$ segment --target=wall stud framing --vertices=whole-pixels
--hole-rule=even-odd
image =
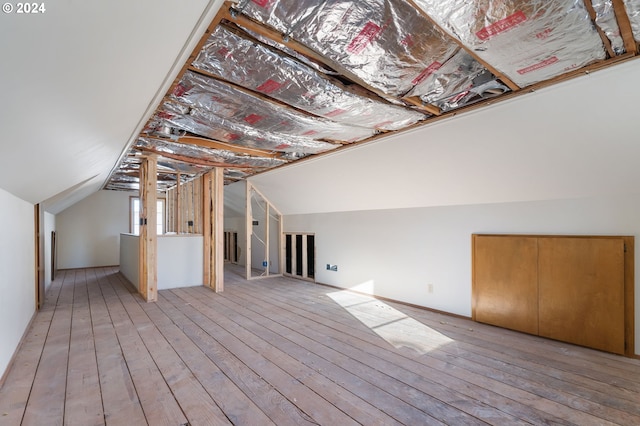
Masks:
[[[282,215],[268,200],[268,199],[249,182],[246,183],[246,189],[246,280],[278,276],[282,276],[284,264],[282,253],[283,226]],[[251,203],[253,193],[265,203],[265,211],[262,219],[264,222],[264,241],[260,241],[264,244],[264,260],[266,264],[264,271],[258,276],[253,275],[254,266],[252,262],[253,244],[253,226],[254,214]],[[278,222],[276,231],[278,237],[274,240],[271,236],[271,219],[272,213],[276,217]],[[277,267],[277,272],[272,274],[271,270],[272,262],[271,253],[276,253],[278,259],[275,260]]]
[[[224,175],[224,168],[215,168],[203,177],[203,205],[204,209],[203,216],[204,252],[203,279],[204,285],[211,288],[216,292],[222,292],[224,288]]]
[[[157,182],[157,158],[154,156],[148,156],[143,158],[140,169],[140,224],[139,247],[139,292],[146,301],[157,301]]]

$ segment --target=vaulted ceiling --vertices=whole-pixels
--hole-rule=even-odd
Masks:
[[[227,183],[305,159],[378,139],[502,100],[635,57],[640,30],[634,39],[633,27],[639,25],[635,2],[565,0],[543,1],[503,1],[377,0],[365,2],[345,1],[244,0],[224,3],[172,85],[107,183],[107,189],[137,189],[140,157],[152,154],[159,158],[159,190],[173,188],[178,180],[187,181],[213,167],[224,167]]]
[[[98,0],[89,2],[69,0],[48,4],[33,14],[1,13],[0,34],[6,42],[0,48],[0,87],[4,101],[0,105],[3,128],[0,145],[0,187],[32,203],[44,202],[54,214],[100,188],[137,189],[137,168],[142,155],[155,155],[159,160],[159,189],[166,189],[214,167],[224,167],[227,182],[241,180],[261,172],[379,140],[409,134],[422,139],[433,123],[508,99],[635,58],[640,38],[640,3],[633,0],[476,1],[396,0],[354,1],[246,0],[230,3],[215,1]]]

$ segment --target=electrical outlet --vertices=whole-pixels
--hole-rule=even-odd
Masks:
[[[434,288],[433,284],[429,283],[427,287],[428,293],[433,293],[434,289]]]
[[[337,265],[326,264],[326,270],[334,271],[338,271],[338,269]]]

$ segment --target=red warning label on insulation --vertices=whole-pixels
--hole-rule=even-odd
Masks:
[[[558,62],[558,58],[555,56],[553,56],[545,60],[524,68],[517,70],[518,74],[522,75],[538,70],[547,66],[555,63]]]
[[[267,94],[275,91],[280,88],[282,84],[278,82],[271,79],[269,79],[261,85],[257,87],[257,90]]]
[[[373,22],[369,21],[355,38],[351,41],[346,50],[350,53],[354,54],[358,54],[362,52],[366,47],[369,44],[379,35],[383,28]]]
[[[509,30],[514,27],[526,21],[527,19],[525,14],[521,11],[518,11],[513,14],[486,27],[477,32],[476,35],[480,40],[486,40],[494,36]]]

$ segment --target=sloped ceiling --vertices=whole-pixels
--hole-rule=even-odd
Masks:
[[[331,1],[247,0],[222,5],[221,1],[68,1],[45,4],[46,11],[36,14],[3,13],[0,17],[0,33],[5,41],[0,48],[3,102],[0,111],[3,126],[0,147],[0,187],[32,203],[44,202],[48,210],[56,213],[99,188],[136,189],[135,171],[140,155],[157,154],[163,175],[160,190],[176,184],[178,170],[186,180],[214,166],[224,167],[228,183],[302,159],[306,159],[329,152],[345,153],[339,173],[367,178],[349,165],[359,161],[360,144],[374,148],[381,138],[399,142],[406,151],[386,152],[392,162],[417,148],[406,142],[447,137],[437,129],[449,128],[462,149],[462,129],[439,124],[472,113],[479,106],[509,115],[511,102],[487,106],[535,89],[545,91],[546,86],[568,78],[634,59],[638,48],[629,17],[638,21],[638,3],[630,0],[479,1],[379,0],[368,2]],[[246,54],[216,45],[220,40],[214,33],[220,25],[266,52],[275,52],[274,61],[284,60],[316,69],[321,80],[339,88],[339,98],[375,104],[373,118],[357,109],[306,109],[277,95],[282,83],[268,77],[260,84],[246,77],[231,78],[206,55],[221,54],[223,68],[245,55],[237,70],[259,73],[267,68]],[[243,110],[241,128],[230,126],[230,115]],[[250,113],[251,99],[258,99],[260,113]],[[259,127],[264,123],[285,124],[287,129]],[[447,161],[458,161],[453,152],[443,148]],[[339,24],[331,34],[326,33],[326,23]],[[413,177],[408,167],[397,182]],[[412,19],[396,18],[401,8]],[[420,177],[442,179],[450,169],[441,174]],[[534,45],[522,45],[523,38],[535,41]],[[517,157],[521,152],[507,149],[506,153]],[[548,113],[549,105],[534,106]],[[324,88],[311,97],[331,92]],[[468,202],[483,202],[477,197],[469,197]],[[337,31],[342,24],[352,31]],[[264,184],[278,187],[265,177]],[[502,119],[491,116],[498,127]],[[453,201],[436,197],[441,204]],[[284,113],[288,120],[277,121]]]
[[[191,38],[197,41],[215,14],[222,1],[194,0],[187,2],[176,0],[94,0],[88,1],[61,0],[44,3],[44,10],[37,14],[19,14],[16,8],[10,13],[0,13],[0,36],[3,41],[0,47],[0,118],[2,125],[0,136],[0,187],[33,204],[52,199],[47,209],[55,212],[96,191],[103,185],[125,148],[137,134],[154,108],[156,95],[163,95],[174,78],[192,47],[187,48]]]
[[[242,0],[225,3],[162,101],[107,184],[106,189],[138,189],[141,158],[151,155],[159,159],[158,190],[167,190],[214,167],[225,168],[225,183],[242,180],[270,169],[285,167],[298,161],[345,150],[383,138],[402,138],[402,132],[410,131],[412,136],[428,134],[419,128],[447,118],[552,85],[571,78],[635,58],[638,49],[634,26],[638,24],[637,5],[632,1],[607,0],[499,1],[374,0],[363,3],[349,0],[312,1],[276,0]],[[340,173],[350,174],[350,166],[345,164]]]

